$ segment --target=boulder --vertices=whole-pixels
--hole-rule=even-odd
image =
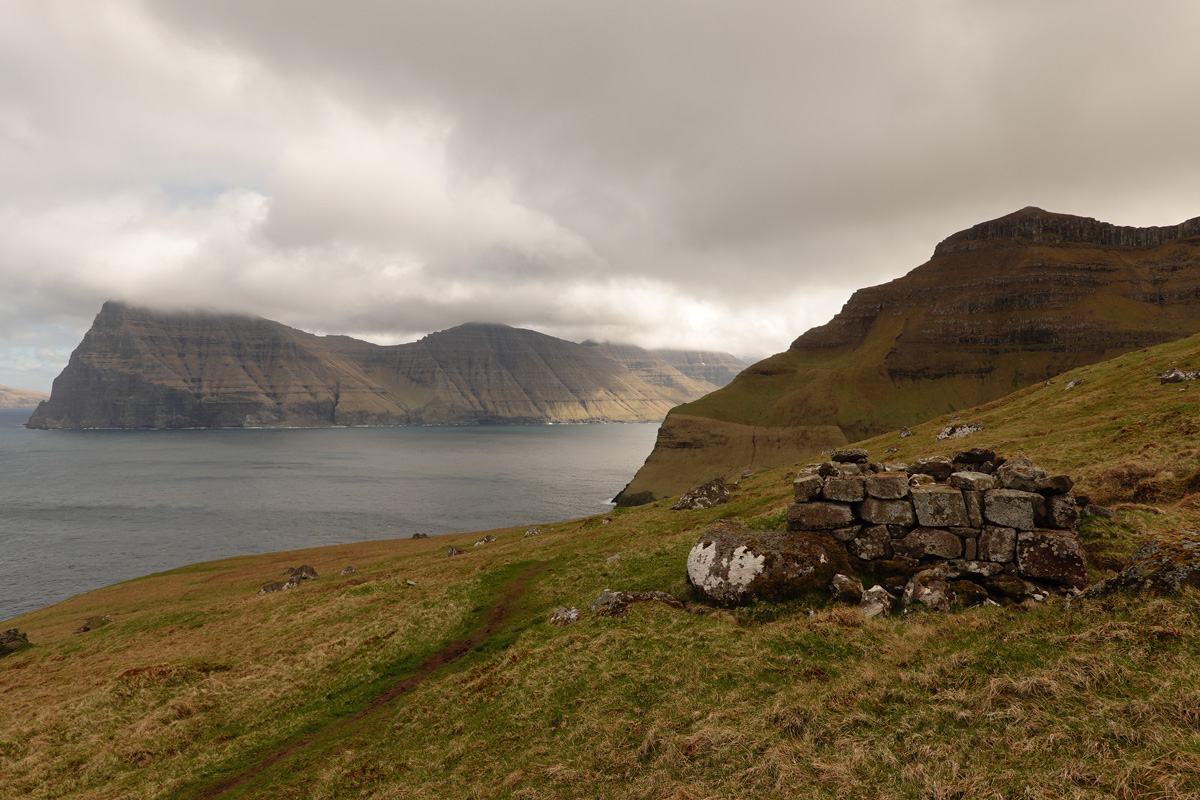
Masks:
[[[348,575],[356,573],[356,568],[353,566],[345,566],[341,571],[340,575]]]
[[[980,581],[988,590],[991,595],[1015,602],[1021,602],[1032,597],[1040,592],[1039,587],[1017,576],[1004,574],[985,578]]]
[[[973,448],[967,451],[962,451],[954,455],[952,459],[952,464],[957,465],[971,465],[977,468],[980,465],[994,461],[996,456],[995,452],[991,450],[978,448]]]
[[[1034,526],[1034,499],[1041,500],[1040,496],[1031,492],[1009,489],[998,489],[984,493],[984,513],[985,521],[993,525],[1014,528],[1020,530],[1032,530]]]
[[[1058,475],[1054,476],[1044,476],[1036,481],[1034,490],[1046,496],[1055,495],[1068,494],[1074,489],[1074,483],[1073,479],[1066,475]]]
[[[300,585],[301,581],[293,577],[285,581],[280,581],[269,583],[261,587],[257,594],[261,595],[266,594],[274,593],[295,588]]]
[[[832,537],[841,542],[848,542],[858,536],[863,526],[851,526],[846,528],[836,529],[829,532]]]
[[[905,613],[910,613],[914,611],[933,611],[943,613],[949,612],[951,607],[950,594],[950,588],[947,582],[929,571],[924,571],[914,576],[906,585],[900,601],[905,608]]]
[[[951,439],[962,438],[975,433],[981,432],[984,428],[983,423],[973,422],[964,422],[962,423],[957,423],[946,426],[935,436],[935,441],[939,442]]]
[[[865,478],[864,487],[866,494],[873,498],[884,500],[891,500],[905,498],[909,493],[908,475],[903,471],[887,471],[886,467],[892,465],[884,465],[885,470],[869,476]]]
[[[962,492],[955,487],[943,485],[934,485],[926,487],[913,487],[910,492],[915,513],[920,525],[934,527],[969,527],[969,520]]]
[[[580,613],[579,609],[575,607],[558,607],[553,611],[548,620],[549,625],[557,627],[566,627],[578,621]]]
[[[949,598],[952,606],[965,609],[981,605],[989,599],[987,590],[971,580],[960,579],[948,581]]]
[[[730,494],[723,477],[717,476],[706,482],[690,489],[680,497],[672,507],[675,510],[707,509],[728,502]]]
[[[413,533],[411,537],[413,539],[424,539],[429,537],[428,533],[423,533],[417,532],[419,533]]]
[[[876,525],[864,529],[854,538],[847,542],[847,549],[850,554],[860,559],[870,561],[891,558],[893,554],[892,541],[887,527],[883,525]]]
[[[318,578],[317,574],[311,566],[305,565],[292,567],[285,570],[284,574],[289,575],[298,581]]]
[[[995,476],[1002,488],[1031,492],[1036,491],[1040,481],[1046,478],[1046,473],[1044,469],[1033,466],[1029,459],[1019,457],[1010,459],[996,469]]]
[[[910,526],[915,523],[915,517],[911,503],[907,500],[885,500],[869,497],[863,501],[859,508],[859,515],[863,521],[875,524]]]
[[[659,591],[613,591],[606,588],[590,606],[590,610],[602,616],[623,616],[630,604],[649,602],[659,602],[676,609],[685,609],[683,603],[673,596],[665,592]]]
[[[928,475],[938,481],[946,481],[954,470],[951,460],[943,456],[931,456],[920,460],[908,466],[908,472],[913,475],[918,474]]]
[[[465,553],[466,551],[455,546],[451,545],[447,549],[445,556],[447,558],[459,555]]]
[[[28,635],[20,632],[19,629],[13,628],[5,631],[0,636],[0,655],[5,655],[16,652],[29,646]]]
[[[534,527],[526,530],[522,538],[527,538],[533,536],[538,535],[542,533],[541,528]]]
[[[473,545],[476,547],[496,542],[496,536],[488,534],[482,537]]]
[[[1057,529],[1070,530],[1074,528],[1079,516],[1078,508],[1074,497],[1068,494],[1059,494],[1048,497],[1046,503],[1047,508],[1046,513],[1048,526]]]
[[[1175,529],[1155,536],[1145,542],[1134,551],[1126,568],[1116,576],[1100,582],[1087,589],[1084,594],[1088,596],[1107,594],[1119,591],[1159,595],[1174,594],[1189,586],[1200,589],[1200,533],[1185,529]]]
[[[865,495],[864,483],[865,479],[859,476],[832,477],[825,480],[822,493],[825,499],[832,501],[849,503],[860,502],[864,499]]]
[[[868,461],[869,457],[869,451],[862,448],[844,448],[835,450],[830,455],[830,460],[839,463],[864,463]]]
[[[824,485],[824,480],[821,476],[814,473],[798,476],[793,483],[795,502],[803,503],[814,499],[820,496]]]
[[[829,589],[832,600],[857,605],[862,601],[864,588],[859,578],[839,573],[834,575],[830,583]]]
[[[903,539],[892,542],[895,555],[918,559],[928,555],[942,558],[955,559],[963,557],[963,540],[944,528],[919,527],[914,529]]]
[[[748,603],[758,599],[784,600],[814,591],[824,591],[836,573],[851,573],[845,549],[828,534],[810,531],[796,533],[752,531],[731,521],[719,520],[708,527],[690,551],[687,564],[688,579],[700,596],[719,604],[729,606]]]
[[[1019,574],[1023,577],[1050,581],[1072,588],[1083,588],[1086,584],[1086,562],[1080,539],[1073,532],[1036,530],[1018,532],[1016,546],[1016,558]]]
[[[789,506],[787,512],[788,529],[792,531],[831,530],[849,527],[855,522],[854,514],[849,506],[830,502],[812,502],[808,503],[794,503]]]
[[[864,616],[869,619],[879,616],[889,616],[892,612],[896,598],[880,585],[876,585],[862,593],[862,597],[859,606]]]

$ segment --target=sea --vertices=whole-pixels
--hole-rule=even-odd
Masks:
[[[654,446],[658,424],[606,424],[147,431],[40,431],[23,428],[31,410],[0,410],[0,622],[84,592],[132,578],[193,563],[235,556],[381,539],[409,538],[415,533],[435,535],[548,523],[612,510],[611,498],[628,482]]]

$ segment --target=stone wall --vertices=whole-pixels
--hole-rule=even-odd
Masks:
[[[998,458],[993,451],[974,449],[949,457],[929,457],[912,464],[869,463],[867,450],[849,449],[834,451],[829,462],[802,467],[794,482],[795,500],[788,508],[788,531],[824,531],[841,543],[867,574],[889,565],[911,574],[915,568],[941,566],[962,577],[1014,576],[1062,589],[1079,589],[1086,584],[1086,566],[1082,547],[1073,530],[1079,514],[1071,479],[1064,475],[1052,476],[1025,458]]]

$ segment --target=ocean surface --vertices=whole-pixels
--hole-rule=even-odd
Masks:
[[[169,431],[31,431],[22,427],[30,411],[0,411],[0,621],[102,586],[191,563],[234,556],[377,539],[406,538],[419,531],[432,535],[543,523],[604,512],[652,449],[658,424],[636,424]]]

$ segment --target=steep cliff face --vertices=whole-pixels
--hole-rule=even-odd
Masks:
[[[0,409],[21,408],[33,407],[50,396],[45,393],[20,389],[3,385],[0,385]]]
[[[747,368],[727,387],[672,411],[660,431],[660,442],[625,492],[640,497],[673,495],[719,472],[728,476],[750,467],[777,466],[816,454],[806,447],[748,461],[726,445],[727,458],[709,453],[704,471],[691,468],[679,441],[693,439],[702,447],[703,420],[719,420],[728,437],[731,425],[743,428],[741,439],[752,438],[758,428],[834,426],[851,441],[986,401],[1073,368],[1200,331],[1200,218],[1169,227],[1131,228],[1028,208],[952,235],[938,245],[931,260],[893,282],[857,291],[833,320],[798,337],[788,350]]]
[[[502,325],[468,324],[430,335],[415,343],[385,347],[341,336],[318,337],[265,319],[185,313],[164,314],[107,302],[54,385],[50,399],[39,406],[28,423],[35,428],[150,428],[402,424],[475,424],[521,422],[651,421],[661,419],[669,408],[717,388],[713,384],[696,381],[660,363],[652,370],[626,366],[597,349]]]

